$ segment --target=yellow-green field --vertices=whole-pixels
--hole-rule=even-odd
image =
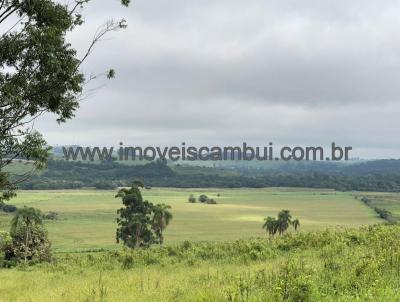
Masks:
[[[171,205],[174,218],[166,232],[166,244],[185,240],[198,241],[214,241],[229,240],[241,238],[265,236],[262,226],[263,218],[269,215],[275,215],[282,209],[289,209],[294,217],[300,218],[301,224],[301,230],[312,230],[335,226],[354,227],[381,222],[374,211],[355,198],[352,194],[327,190],[294,189],[168,189],[154,188],[150,190],[144,190],[143,194],[146,199],[154,203],[162,202]],[[114,249],[118,247],[115,242],[116,218],[116,211],[121,205],[121,200],[114,198],[116,191],[76,190],[65,190],[61,191],[21,191],[12,202],[18,206],[27,205],[38,208],[45,212],[54,211],[60,214],[59,220],[46,222],[54,250],[63,251],[98,248]],[[218,201],[218,205],[191,204],[187,201],[189,194],[199,195],[203,193]],[[10,215],[0,214],[0,230],[7,230],[9,226]]]

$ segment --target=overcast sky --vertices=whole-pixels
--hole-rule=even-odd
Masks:
[[[50,115],[36,125],[51,144],[71,144],[108,146],[117,145],[121,140],[126,145],[180,145],[184,140],[187,144],[224,145],[238,144],[244,141],[262,146],[270,142],[287,145],[325,145],[331,142],[355,147],[352,156],[369,157],[399,157],[400,139],[398,135],[400,127],[400,2],[363,0],[263,1],[205,0],[201,1],[179,0],[135,0],[129,8],[120,7],[118,0],[95,1],[85,10],[87,24],[69,38],[82,53],[98,25],[111,18],[125,18],[128,23],[128,30],[111,34],[108,40],[99,45],[84,67],[87,72],[97,73],[112,67],[116,69],[116,78],[111,81],[99,81],[94,84],[102,87],[83,102],[74,119],[58,126]]]

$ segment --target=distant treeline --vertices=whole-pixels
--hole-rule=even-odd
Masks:
[[[284,170],[255,171],[252,177],[250,171],[233,173],[223,173],[217,168],[207,170],[207,174],[202,173],[202,167],[191,167],[189,174],[184,168],[180,174],[180,169],[172,168],[162,161],[157,161],[141,165],[126,165],[114,161],[94,163],[74,162],[59,160],[51,160],[48,164],[48,168],[39,175],[35,175],[27,182],[21,185],[21,189],[69,189],[87,187],[94,187],[100,189],[112,189],[122,186],[129,186],[135,178],[145,182],[148,186],[190,188],[213,187],[233,188],[246,187],[256,188],[267,187],[294,187],[329,188],[344,191],[354,190],[363,191],[385,191],[396,192],[400,190],[400,161],[381,161],[369,162],[356,165],[345,166],[340,169],[328,169],[324,171],[319,166],[318,170],[312,169]],[[384,173],[386,165],[389,172]]]

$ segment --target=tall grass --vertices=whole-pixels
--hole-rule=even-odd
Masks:
[[[133,251],[127,250],[104,252],[59,254],[52,263],[32,266],[0,270],[0,301],[29,301],[33,302],[62,301],[91,301],[226,301],[230,302],[265,301],[400,301],[400,225],[379,225],[358,230],[331,230],[309,233],[289,234],[283,237],[242,240],[216,243],[198,243],[186,242],[172,246]]]

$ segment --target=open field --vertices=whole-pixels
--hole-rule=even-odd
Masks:
[[[246,239],[233,242],[197,243],[185,243],[164,247],[155,247],[149,250],[117,251],[90,253],[56,254],[56,261],[26,267],[22,266],[10,269],[0,269],[0,302],[173,302],[177,301],[192,302],[251,302],[268,301],[272,302],[287,301],[295,302],[318,301],[368,301],[373,302],[377,301],[394,302],[400,300],[400,249],[399,226],[380,225],[362,230],[319,231],[312,233],[305,232],[271,239],[266,238],[255,240]]]
[[[166,232],[166,245],[186,240],[197,241],[211,241],[232,240],[240,238],[266,236],[261,227],[265,216],[271,215],[275,216],[281,209],[289,209],[293,216],[301,220],[301,231],[316,230],[334,226],[355,227],[382,222],[373,210],[354,198],[351,193],[336,192],[331,190],[287,189],[166,189],[154,188],[150,190],[143,190],[144,197],[154,203],[162,202],[171,205],[174,218]],[[55,211],[59,213],[60,219],[56,221],[48,221],[47,226],[54,250],[59,251],[69,251],[99,248],[114,249],[118,247],[115,242],[116,218],[116,211],[120,206],[121,200],[114,198],[115,191],[78,190],[66,190],[64,191],[21,191],[12,202],[18,206],[27,205],[39,208],[44,212]],[[218,201],[218,205],[192,204],[187,202],[188,194],[205,194]],[[10,215],[0,214],[0,230],[8,230]]]

